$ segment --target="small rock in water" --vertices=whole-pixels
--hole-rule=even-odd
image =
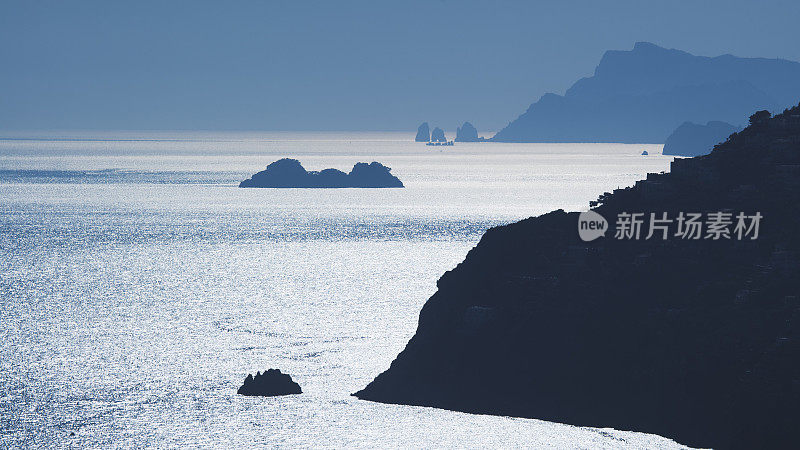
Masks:
[[[238,389],[237,393],[241,395],[252,396],[274,396],[296,394],[302,393],[301,387],[297,383],[293,381],[290,375],[281,373],[280,369],[269,369],[263,373],[259,372],[254,377],[251,373],[246,377],[242,386]]]

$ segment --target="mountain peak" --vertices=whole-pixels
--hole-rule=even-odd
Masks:
[[[633,50],[635,51],[650,50],[654,50],[656,49],[661,50],[665,50],[666,49],[650,42],[644,41],[639,41],[634,44],[634,46]]]
[[[633,49],[628,52],[624,51],[620,53],[637,54],[664,55],[679,55],[692,58],[696,58],[697,56],[682,50],[671,48],[662,47],[653,43],[645,41],[640,41],[635,43]]]

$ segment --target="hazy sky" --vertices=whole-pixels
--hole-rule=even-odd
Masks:
[[[166,129],[247,130],[411,130],[424,120],[451,130],[466,119],[482,130],[498,130],[546,91],[561,93],[579,77],[590,75],[606,49],[629,49],[639,40],[703,55],[735,54],[800,60],[797,28],[800,21],[800,1],[787,1],[481,1],[288,1],[258,2],[216,1],[67,1],[3,0],[0,4],[0,129]]]

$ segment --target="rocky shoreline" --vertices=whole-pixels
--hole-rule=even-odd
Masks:
[[[468,412],[528,417],[585,426],[606,427],[659,434],[688,445],[721,448],[779,448],[796,441],[796,424],[800,422],[800,206],[800,105],[772,118],[764,111],[751,116],[751,125],[714,148],[710,155],[673,161],[671,173],[652,174],[632,187],[601,195],[592,206],[612,226],[629,213],[677,218],[692,212],[709,219],[715,214],[730,214],[733,237],[714,239],[705,228],[698,239],[669,233],[645,239],[646,228],[639,239],[617,239],[611,230],[602,238],[586,243],[577,234],[579,213],[553,212],[487,231],[465,260],[438,280],[438,289],[421,310],[417,332],[387,370],[354,396],[378,402],[431,406]],[[763,216],[758,236],[736,239],[735,215]]]

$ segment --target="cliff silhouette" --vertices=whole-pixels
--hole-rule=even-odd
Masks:
[[[647,42],[638,42],[631,51],[609,51],[604,54],[593,76],[579,80],[562,95],[545,94],[524,113],[495,135],[491,140],[499,142],[589,142],[664,143],[669,134],[684,122],[706,123],[715,120],[744,125],[750,112],[761,109],[776,111],[794,103],[800,95],[800,63],[781,59],[741,58],[730,55],[711,57],[696,56],[679,50],[665,49]]]
[[[651,174],[634,186],[601,195],[592,205],[613,227],[621,212],[666,213],[672,218],[684,213],[745,212],[764,216],[757,239],[659,239],[616,239],[613,232],[588,243],[578,237],[578,214],[561,210],[488,230],[462,263],[439,278],[437,291],[421,309],[417,332],[387,370],[354,396],[380,402],[430,406],[469,412],[527,417],[585,426],[606,427],[660,434],[687,445],[720,448],[790,448],[797,443],[797,425],[800,421],[800,147],[800,105],[772,118],[766,110],[752,115],[750,126],[715,147],[709,155],[673,161],[670,173]]]
[[[237,390],[237,394],[248,396],[275,396],[297,394],[301,394],[302,390],[298,383],[293,381],[289,374],[284,374],[278,369],[270,369],[262,373],[258,371],[255,376],[248,374],[244,381],[242,386]]]
[[[690,122],[685,122],[680,126],[667,138],[663,148],[662,155],[686,156],[690,157],[703,155],[709,153],[716,143],[723,141],[731,134],[739,130],[739,128],[725,122],[717,121],[711,121],[704,125],[697,124]]]
[[[266,169],[241,182],[239,187],[244,188],[400,188],[404,187],[402,182],[390,173],[391,169],[377,162],[355,164],[350,173],[345,173],[336,169],[326,169],[318,172],[314,171],[307,171],[296,159],[283,158],[268,165]]]

